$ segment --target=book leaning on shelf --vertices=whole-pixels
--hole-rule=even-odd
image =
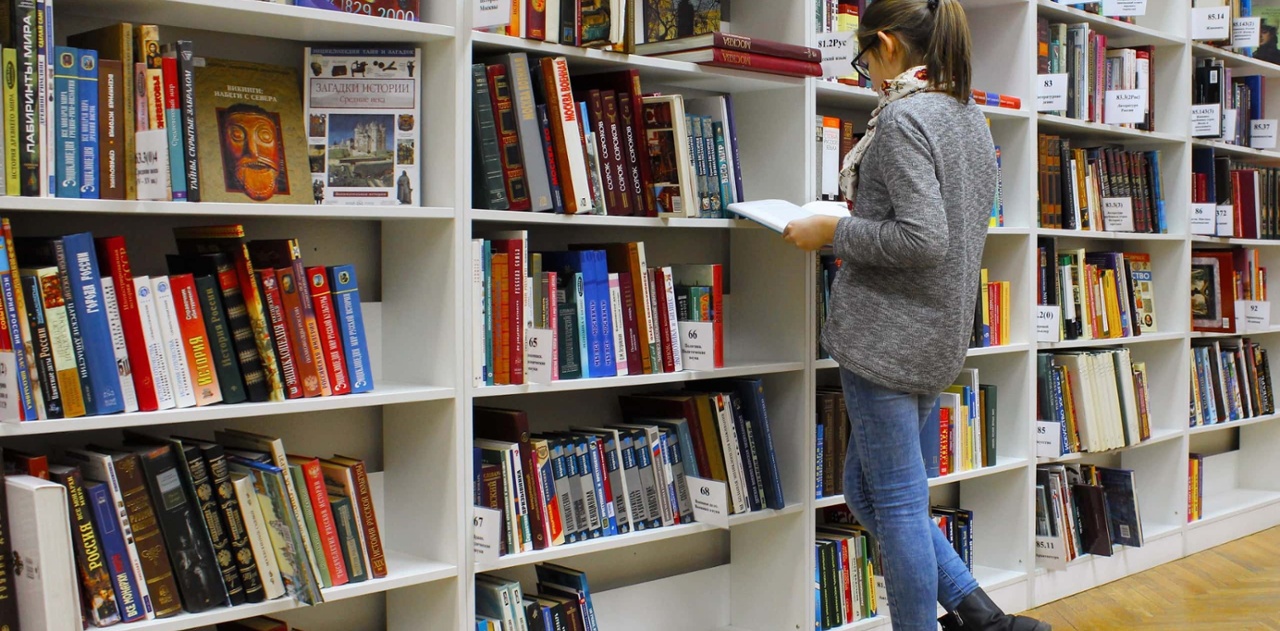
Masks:
[[[624,424],[570,427],[567,431],[531,433],[529,419],[524,411],[475,407],[475,505],[501,512],[503,525],[498,554],[516,554],[590,540],[694,522],[688,479],[694,477],[726,482],[732,515],[766,509],[781,509],[785,505],[761,379],[744,378],[699,383],[697,389],[620,397]]]
[[[1267,350],[1246,337],[1239,339],[1217,339],[1193,340],[1192,347],[1190,427],[1226,423],[1275,413],[1275,400]]]
[[[563,629],[567,631],[600,631],[585,572],[555,564],[541,563],[534,566],[537,583],[535,591],[526,591],[520,581],[487,574],[476,575],[476,631],[503,631],[507,629]]]
[[[1037,442],[1038,455],[1045,457],[1056,457],[1070,453],[1107,451],[1134,445],[1151,438],[1149,376],[1145,362],[1133,361],[1129,348],[1122,348],[1037,353],[1038,407],[1037,418],[1038,433],[1051,437],[1047,443]]]
[[[644,95],[637,70],[631,69],[571,78],[565,57],[533,59],[517,51],[472,66],[473,168],[473,206],[481,209],[655,217],[724,217],[728,204],[743,198],[732,98],[728,95],[685,99],[680,95]]]
[[[2,420],[18,422],[272,400],[366,392],[374,386],[353,266],[304,267],[296,240],[245,240],[242,226],[178,228],[178,255],[167,255],[168,269],[154,275],[134,275],[123,236],[97,238],[86,232],[57,238],[13,237],[7,218],[0,222],[4,237],[0,257],[0,360],[13,367],[0,391]],[[254,264],[269,283],[254,282]]]
[[[1043,228],[1095,231],[1167,233],[1159,150],[1127,151],[1122,148],[1103,146],[1072,147],[1072,139],[1041,133],[1038,137],[1039,225]]]
[[[1058,340],[1083,340],[1128,338],[1158,332],[1154,282],[1150,254],[1142,252],[1088,252],[1083,248],[1059,249],[1056,238],[1042,238],[1038,240],[1037,305],[1057,307],[1060,312]]]
[[[709,370],[723,366],[723,273],[720,264],[698,265],[648,266],[643,242],[571,245],[567,251],[530,252],[527,231],[508,231],[472,241],[472,298],[476,307],[473,346],[476,386],[545,383],[562,380],[678,372],[685,369]]]
[[[1084,555],[1112,556],[1115,545],[1142,547],[1144,542],[1141,515],[1138,505],[1136,476],[1134,471],[1086,464],[1037,465],[1035,481],[1037,566],[1053,570],[1065,569],[1067,563]]]
[[[9,565],[3,567],[21,605],[16,611],[8,604],[11,594],[0,600],[0,622],[10,627],[74,631],[84,623],[99,627],[274,600],[286,596],[311,605],[324,601],[321,589],[386,576],[387,570],[364,462],[339,456],[325,459],[287,455],[280,439],[236,430],[215,431],[214,441],[183,437],[162,438],[126,430],[122,448],[93,445],[62,450],[51,465],[45,456],[28,456],[26,463],[39,459],[38,468],[6,466],[8,510],[0,516],[0,527],[7,533],[14,524],[12,547],[26,565],[41,567],[40,573],[20,573],[16,584]]]

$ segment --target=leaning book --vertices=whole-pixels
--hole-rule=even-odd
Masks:
[[[410,47],[389,48],[307,48],[305,54],[306,83],[304,91],[309,164],[316,203],[339,205],[418,205],[420,197],[420,113],[419,102],[420,50]]]
[[[306,160],[306,142],[297,72],[291,68],[262,64],[209,58],[196,60],[195,91],[199,173],[202,183],[202,202],[225,202],[293,204],[312,204],[313,200]]]

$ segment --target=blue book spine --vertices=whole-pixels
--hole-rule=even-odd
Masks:
[[[820,499],[824,497],[823,489],[824,467],[825,465],[823,456],[825,443],[824,432],[824,427],[821,425],[816,425],[816,449],[815,453],[816,471],[816,479],[815,498]]]
[[[940,473],[940,455],[941,445],[940,410],[936,408],[930,415],[921,434],[921,447],[928,478],[938,477]]]
[[[81,48],[78,67],[79,72],[77,89],[79,116],[80,197],[86,199],[98,199],[100,195],[98,174],[99,160],[99,146],[98,59],[97,51]]]
[[[54,65],[54,107],[56,142],[55,152],[56,196],[62,198],[80,198],[79,126],[78,105],[78,67],[79,49],[60,46],[55,49],[54,59],[50,62]]]
[[[100,540],[106,566],[110,574],[113,589],[123,622],[131,622],[143,619],[147,614],[140,598],[140,586],[133,580],[124,535],[119,525],[117,513],[106,484],[102,482],[86,482],[86,491],[92,510],[91,516],[94,528]]]
[[[655,466],[645,433],[641,431],[636,433],[637,438],[633,444],[633,448],[637,463],[637,467],[640,471],[642,481],[651,478],[656,480],[656,475],[652,468]],[[646,500],[648,508],[648,518],[646,525],[650,528],[657,528],[662,527],[662,520],[656,495],[650,495],[646,494]]]
[[[1051,388],[1055,420],[1059,423],[1061,443],[1060,455],[1064,455],[1070,452],[1070,446],[1066,416],[1065,402],[1063,400],[1062,375],[1055,370],[1051,375]]]
[[[86,392],[86,408],[90,415],[110,414],[124,411],[124,405],[109,325],[107,318],[92,234],[86,232],[65,236],[59,242],[59,257],[64,257],[73,301],[71,306],[76,312],[88,375],[88,385],[82,384]]]
[[[484,273],[484,293],[483,300],[484,304],[485,368],[485,385],[494,385],[493,323],[493,308],[491,291],[492,287],[491,242],[485,239],[482,249],[482,261]]]
[[[585,322],[588,354],[584,356],[584,370],[589,367],[591,377],[613,376],[606,370],[603,325],[603,316],[598,298],[599,288],[594,264],[586,251],[575,251],[572,256],[577,260],[576,269],[581,271],[583,280],[584,302],[586,314]]]
[[[681,523],[681,516],[678,505],[678,497],[674,475],[672,452],[672,447],[668,444],[669,434],[659,432],[653,448],[656,463],[660,462],[664,469],[670,469],[673,473],[668,479],[666,485],[666,491],[673,516],[677,524]]]
[[[821,554],[822,548],[821,544],[815,544],[814,548],[815,552],[815,566],[814,582],[815,604],[815,629],[822,630],[822,597],[821,574],[822,563]]]
[[[617,536],[616,507],[613,502],[613,498],[605,493],[604,480],[608,473],[600,467],[602,460],[600,452],[600,443],[594,438],[586,438],[587,452],[590,463],[592,479],[599,505],[603,536]]]
[[[701,477],[696,460],[691,433],[687,422],[678,424],[675,427],[680,444],[680,448],[686,476]]]
[[[31,368],[28,363],[18,317],[17,301],[23,299],[18,290],[14,287],[5,242],[0,238],[0,267],[0,295],[3,299],[4,315],[9,324],[11,344],[14,350],[20,399],[25,420],[36,420],[38,415],[36,398],[40,396],[35,393]]]
[[[185,157],[182,141],[181,110],[177,108],[166,108],[165,113],[165,128],[168,140],[171,192],[172,200],[185,202],[187,198],[186,190]]]
[[[351,392],[358,393],[371,391],[374,385],[354,265],[341,265],[328,268],[332,290],[341,329],[341,336],[345,360],[350,374]]]
[[[612,313],[609,286],[606,253],[602,250],[592,250],[582,253],[592,271],[593,277],[593,284],[595,288],[594,307],[599,312],[602,353],[602,368],[601,376],[617,376],[616,358],[614,346],[614,324],[612,320]]]
[[[744,400],[751,402],[751,409],[759,431],[755,433],[756,445],[762,468],[766,506],[771,509],[780,510],[786,506],[767,412],[763,381],[758,379],[746,379],[737,381],[740,394]]]
[[[1167,233],[1168,229],[1165,211],[1165,201],[1163,198],[1163,187],[1159,160],[1160,152],[1156,150],[1146,152],[1151,167],[1152,177],[1152,185],[1154,197],[1156,204],[1156,215],[1157,225],[1159,233]],[[1212,181],[1209,188],[1212,190]],[[1213,173],[1212,169],[1209,173]]]
[[[598,477],[594,458],[591,453],[591,449],[587,440],[579,438],[575,442],[575,455],[577,459],[579,475],[587,478],[583,483],[590,485],[584,488],[584,495],[590,493],[595,495],[596,512],[599,523],[599,527],[590,527],[590,518],[588,521],[590,530],[587,538],[598,538],[606,535],[607,525],[607,519],[605,512],[603,498],[603,487]]]

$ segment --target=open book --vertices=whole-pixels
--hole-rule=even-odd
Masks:
[[[836,217],[849,217],[850,213],[845,202],[825,201],[815,201],[799,206],[785,200],[768,199],[733,203],[727,207],[730,211],[757,222],[781,234],[789,222],[816,215],[822,215]]]

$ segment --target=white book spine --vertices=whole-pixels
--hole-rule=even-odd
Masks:
[[[839,194],[839,175],[841,158],[839,154],[840,134],[839,126],[826,125],[825,120],[822,129],[822,143],[821,182],[822,186],[821,193],[824,199],[836,199]]]
[[[617,376],[626,376],[630,374],[630,367],[627,362],[626,332],[623,320],[622,298],[618,273],[609,273],[608,277],[611,320],[613,324],[614,351]]]
[[[732,401],[728,395],[715,395],[715,402],[718,419],[717,423],[721,437],[721,443],[728,473],[730,493],[735,514],[749,512],[749,504],[747,500],[745,480],[735,426],[733,420]]]
[[[483,252],[483,239],[473,239],[471,244],[472,270],[472,296],[474,301],[473,324],[473,358],[474,364],[473,381],[474,387],[483,387],[486,383],[485,376],[489,367],[485,365],[485,350],[486,342],[485,319],[484,275]]]
[[[47,631],[82,631],[81,607],[75,604],[79,600],[76,569],[73,554],[66,488],[56,483],[24,475],[6,477],[6,489],[13,559],[21,559],[24,571],[15,571],[15,588],[17,595],[20,628]]]
[[[565,58],[556,58],[552,60],[556,93],[547,95],[549,100],[554,98],[554,115],[559,116],[568,167],[568,173],[561,176],[567,178],[574,195],[573,201],[577,212],[589,212],[593,207],[590,180],[587,171],[586,156],[582,149],[584,140],[580,123],[580,114],[573,96],[567,63]]]
[[[240,475],[234,478],[233,484],[239,508],[243,516],[247,533],[264,589],[265,600],[272,600],[284,595],[285,589],[270,540],[269,534],[251,480],[246,476]]]
[[[683,371],[682,357],[680,345],[677,311],[675,301],[674,285],[672,277],[672,269],[664,266],[663,271],[664,287],[659,289],[665,292],[667,304],[669,327],[669,335],[675,372]]]
[[[169,281],[168,276],[158,276],[151,279],[157,315],[156,319],[170,375],[177,407],[182,408],[196,406],[192,380],[180,331],[180,327]]]
[[[560,32],[560,3],[555,1],[547,1],[545,9],[545,26],[546,42],[558,43]]]
[[[135,389],[120,316],[116,298],[113,278],[109,276],[103,276],[101,281],[108,322],[112,340],[112,345],[125,405],[125,413],[137,412],[139,408]]]
[[[518,449],[511,449],[507,453],[511,466],[513,478],[515,482],[514,489],[516,493],[516,513],[519,518],[520,548],[522,552],[529,552],[533,550],[532,531],[525,528],[531,528],[529,517],[529,497]],[[527,531],[530,536],[524,536]]]
[[[657,482],[657,491],[663,526],[674,525],[678,510],[672,502],[671,486],[673,482],[667,453],[663,443],[660,431],[655,426],[647,426],[643,429],[646,433],[653,466]]]
[[[158,321],[158,315],[150,279],[146,276],[134,277],[135,294],[142,326],[143,335],[153,376],[159,410],[175,408],[176,404],[174,396],[172,379],[165,355],[164,344]]]

